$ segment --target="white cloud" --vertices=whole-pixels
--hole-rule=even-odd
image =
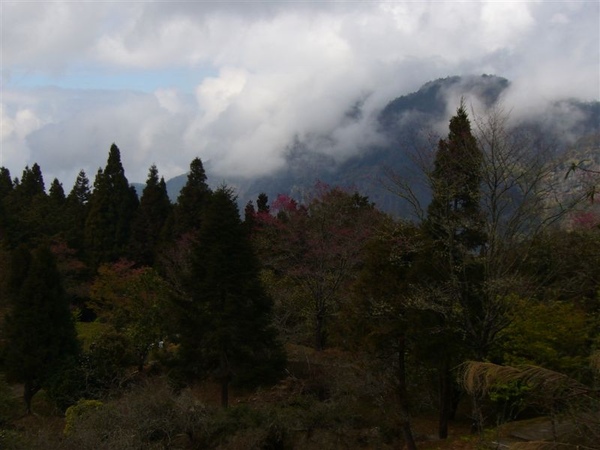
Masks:
[[[216,178],[232,175],[258,176],[283,167],[288,146],[297,138],[312,151],[324,153],[341,162],[379,139],[372,126],[376,114],[390,99],[417,89],[424,82],[449,75],[495,73],[513,81],[504,104],[518,114],[531,114],[544,109],[550,100],[569,96],[599,100],[600,38],[598,2],[423,2],[230,2],[97,2],[7,3],[3,5],[3,55],[2,144],[4,162],[15,172],[36,161],[53,176],[63,177],[66,188],[81,166],[92,172],[104,165],[108,149],[113,140],[121,149],[129,179],[143,181],[152,162],[166,178],[186,171],[193,156],[203,157]],[[45,88],[31,88],[49,78],[61,80],[61,74],[72,75],[81,68],[118,77],[120,73],[154,76],[174,70],[188,73],[188,86],[179,86],[176,79],[167,78],[153,92],[136,92],[136,83],[121,91]],[[360,117],[350,119],[347,113],[359,102],[362,106]]]

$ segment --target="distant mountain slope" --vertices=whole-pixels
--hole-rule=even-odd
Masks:
[[[251,180],[236,178],[224,180],[237,190],[240,209],[250,200],[255,200],[259,193],[265,192],[272,201],[280,193],[289,194],[299,199],[319,181],[356,189],[376,203],[381,209],[397,215],[405,215],[409,212],[399,199],[384,188],[382,182],[390,171],[407,176],[414,175],[417,170],[409,154],[419,148],[431,148],[428,135],[441,125],[448,126],[442,122],[456,109],[461,95],[486,107],[494,105],[511,83],[506,78],[488,75],[461,77],[455,76],[428,82],[417,91],[391,100],[382,110],[377,119],[378,131],[386,144],[365,148],[356,156],[340,164],[331,157],[310,150],[301,142],[296,142],[288,148],[285,168],[277,173]],[[565,100],[555,104],[536,118],[520,125],[563,148],[583,136],[600,134],[600,102],[581,102],[574,100]],[[175,201],[187,178],[185,174],[166,181],[171,200]],[[210,167],[206,169],[209,183],[221,183],[224,179],[211,179]],[[361,115],[359,103],[352,112],[352,116],[357,117]],[[422,199],[427,202],[427,191],[421,190]]]

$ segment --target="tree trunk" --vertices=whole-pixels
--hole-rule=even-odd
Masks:
[[[24,385],[24,399],[26,407],[26,414],[30,415],[32,412],[31,405],[34,395],[41,389],[35,385],[31,380],[27,380]]]
[[[221,393],[221,404],[223,408],[227,408],[229,401],[229,384],[231,380],[231,371],[228,360],[226,351],[222,349],[220,359],[220,371]]]
[[[439,400],[440,404],[439,419],[439,427],[438,434],[440,439],[446,439],[448,436],[448,422],[450,418],[452,407],[452,380],[448,361],[445,357],[440,368],[439,379]]]
[[[316,313],[315,336],[315,350],[322,351],[325,347],[326,336],[325,335],[325,316],[324,311],[320,310]]]
[[[483,414],[481,402],[481,399],[478,393],[473,393],[472,400],[472,419],[471,434],[480,434],[483,430]]]
[[[224,377],[221,381],[221,405],[224,409],[228,407],[229,399],[229,377]]]
[[[408,450],[416,450],[416,446],[411,427],[410,412],[408,404],[408,392],[406,382],[405,340],[405,336],[401,335],[398,340],[398,369],[397,373],[398,385],[397,393],[398,397],[398,403],[401,426],[402,433]]]

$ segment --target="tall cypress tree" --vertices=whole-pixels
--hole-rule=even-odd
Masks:
[[[441,286],[447,297],[443,301],[448,313],[430,317],[432,328],[444,331],[437,334],[438,345],[443,347],[442,356],[436,359],[439,371],[440,409],[439,438],[446,438],[455,395],[454,379],[451,370],[464,355],[456,354],[474,344],[474,328],[482,300],[483,276],[481,261],[478,256],[485,243],[484,220],[480,207],[483,155],[471,130],[470,122],[462,101],[455,115],[451,118],[448,137],[439,141],[433,170],[431,174],[432,196],[424,226],[432,244],[431,253],[425,257],[431,264],[429,276],[434,277],[427,283]],[[467,335],[471,338],[469,343],[464,341]]]
[[[201,225],[204,208],[211,191],[207,183],[207,177],[202,162],[200,158],[196,158],[191,162],[186,184],[181,190],[174,208],[169,227],[171,235],[176,238],[181,236],[186,233],[191,232],[193,233],[198,231]]]
[[[85,245],[88,258],[92,265],[96,266],[101,263],[113,261],[125,255],[129,239],[132,220],[139,202],[134,188],[130,186],[121,162],[120,151],[116,145],[112,144],[109,153],[107,164],[103,171],[99,170],[94,185],[94,190],[91,197],[89,211],[85,225]]]
[[[161,238],[161,233],[165,223],[170,213],[172,206],[168,196],[166,185],[164,178],[158,178],[158,171],[155,165],[152,165],[149,170],[148,178],[140,200],[140,206],[137,211],[132,225],[131,248],[131,256],[138,263],[143,265],[152,266],[155,258],[155,252]]]
[[[72,188],[66,199],[66,210],[65,214],[67,222],[66,237],[67,242],[71,247],[81,251],[84,244],[84,229],[89,206],[89,202],[91,195],[89,181],[84,170],[81,169]]]
[[[24,384],[24,396],[27,412],[31,413],[31,401],[36,392],[47,385],[63,368],[65,363],[76,356],[80,350],[74,325],[53,254],[47,247],[40,247],[32,253],[21,247],[14,252],[11,263],[11,274],[8,288],[11,308],[5,323],[5,345],[3,351],[4,368],[9,379]]]
[[[229,188],[221,187],[210,196],[193,253],[192,271],[188,284],[189,300],[180,302],[180,316],[181,336],[180,357],[186,372],[195,377],[213,376],[220,382],[222,389],[222,404],[227,407],[229,383],[257,384],[270,382],[280,374],[286,359],[272,324],[272,302],[264,290],[259,277],[259,266],[244,226],[240,219],[234,196]]]
[[[455,116],[451,118],[448,137],[439,141],[432,176],[432,200],[428,208],[426,225],[429,232],[439,245],[451,252],[453,257],[460,257],[459,253],[472,252],[484,244],[483,219],[480,206],[483,156],[472,133],[469,118],[462,102]]]

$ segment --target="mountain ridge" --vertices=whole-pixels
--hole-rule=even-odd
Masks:
[[[410,159],[410,153],[414,148],[431,147],[429,133],[442,123],[454,105],[450,105],[450,101],[462,98],[481,103],[486,109],[496,105],[511,84],[508,79],[498,76],[485,74],[480,76],[451,76],[427,82],[416,91],[391,99],[378,115],[376,121],[377,131],[385,143],[363,148],[358,154],[339,163],[331,156],[312,151],[299,139],[288,148],[285,167],[276,173],[251,179],[239,177],[215,180],[211,179],[209,163],[206,168],[209,185],[214,187],[225,182],[236,190],[240,209],[249,201],[256,199],[259,193],[265,192],[272,201],[278,194],[288,194],[300,200],[319,181],[329,184],[355,189],[367,196],[384,211],[405,217],[408,213],[398,198],[386,190],[382,183],[389,171],[408,176],[417,169]],[[564,151],[579,138],[600,133],[600,101],[585,101],[565,99],[559,101],[539,116],[520,124],[556,143]],[[176,201],[179,192],[187,180],[187,174],[182,174],[167,180],[167,190],[172,201]],[[362,116],[362,104],[358,101],[349,113],[348,120],[356,120]],[[568,131],[573,136],[569,136],[557,126],[563,120],[568,124],[574,116],[579,118]],[[133,183],[140,195],[145,184]]]

